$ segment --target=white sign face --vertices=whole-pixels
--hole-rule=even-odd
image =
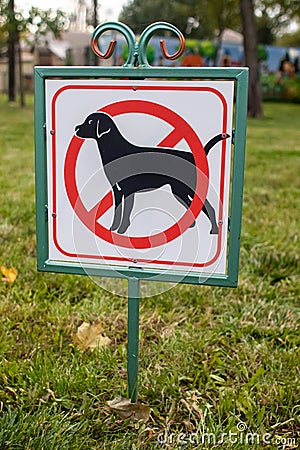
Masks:
[[[234,81],[202,81],[46,80],[47,169],[48,175],[49,245],[49,259],[53,261],[73,262],[82,266],[94,264],[126,267],[130,266],[212,274],[226,274],[228,214]]]

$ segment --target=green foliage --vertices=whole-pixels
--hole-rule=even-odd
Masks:
[[[7,40],[7,36],[3,29],[0,28],[0,49],[2,49],[6,44]]]
[[[299,254],[300,144],[299,104],[264,104],[264,119],[248,121],[245,183],[239,288],[232,289],[177,285],[164,294],[141,300],[141,316],[139,399],[152,407],[151,419],[146,423],[133,423],[122,421],[107,409],[107,401],[118,395],[126,396],[127,304],[126,299],[107,293],[88,277],[36,272],[33,146],[33,120],[32,103],[22,110],[14,105],[7,106],[2,96],[0,100],[0,163],[1,193],[0,214],[0,264],[17,267],[20,275],[12,285],[0,284],[0,448],[4,450],[112,450],[134,449],[147,450],[168,448],[157,442],[158,437],[165,429],[176,438],[181,433],[196,433],[200,440],[203,433],[214,433],[216,444],[186,444],[185,449],[248,450],[298,448],[300,377],[299,378],[300,312]],[[73,347],[72,336],[82,321],[92,321],[99,318],[107,336],[113,339],[112,345],[100,352],[82,352]],[[240,441],[246,434],[235,435],[236,443],[220,442],[225,433],[237,433],[240,422],[246,424],[248,433],[258,433],[260,443]],[[267,432],[271,443],[265,446],[261,438]],[[173,443],[170,448],[183,448]]]
[[[131,0],[128,4],[124,6],[118,19],[129,25],[136,33],[140,33],[148,25],[152,22],[163,20],[171,23],[178,27],[186,35],[187,23],[189,17],[193,17],[199,20],[199,27],[191,30],[189,37],[206,38],[213,38],[215,29],[221,31],[226,27],[237,29],[240,23],[239,18],[239,4],[238,0],[207,0],[203,1],[195,0],[187,0],[167,2],[164,0]]]
[[[8,33],[13,32],[19,33],[23,32],[25,27],[26,27],[24,18],[23,18],[22,14],[10,10],[9,3],[8,1],[1,1],[0,6],[0,43],[4,46],[7,42],[8,37]]]
[[[300,2],[297,0],[254,0],[255,8],[257,19],[259,42],[266,44],[273,44],[276,36],[281,34],[291,21],[296,20],[299,24],[300,10]]]
[[[292,78],[285,76],[279,77],[275,74],[264,74],[261,76],[261,80],[263,95],[265,99],[269,99],[290,101],[300,103],[300,75],[296,75],[296,76]]]
[[[213,41],[203,40],[202,41],[194,39],[186,39],[185,42],[186,49],[191,53],[195,54],[199,54],[202,56],[209,58],[213,58],[215,54],[216,50],[216,46],[214,42]]]
[[[199,40],[193,39],[186,39],[185,44],[186,49],[190,52],[189,53],[202,55],[201,48],[201,44]]]
[[[282,37],[277,38],[275,43],[279,46],[294,47],[300,47],[300,27],[298,30],[293,33],[286,33],[281,36]]]
[[[287,78],[289,77],[282,78],[281,83],[283,85],[285,93],[287,99],[291,101],[300,103],[300,75],[299,75],[294,78]]]
[[[239,0],[185,0],[168,2],[164,0],[130,0],[123,8],[121,13],[119,19],[127,24],[137,33],[141,33],[144,28],[151,23],[162,20],[170,22],[177,26],[185,35],[187,28],[187,21],[189,17],[194,17],[199,23],[199,28],[191,28],[191,34],[187,37],[202,39],[212,39],[216,30],[218,35],[226,28],[230,28],[241,32],[240,11]],[[300,14],[300,2],[296,0],[254,0],[255,11],[257,19],[258,42],[264,44],[273,44],[277,35],[283,32],[284,28],[289,24],[291,20],[299,20]]]
[[[275,32],[273,29],[272,19],[269,17],[265,11],[263,11],[261,16],[257,17],[256,18],[257,32],[257,36],[258,42],[264,44],[268,45],[272,45],[274,43],[275,37]]]
[[[16,59],[15,54],[17,51],[16,45],[20,48],[20,38],[26,38],[29,33],[34,36],[34,42],[37,43],[47,32],[51,32],[57,37],[64,26],[65,22],[65,15],[58,9],[55,13],[50,9],[44,10],[34,7],[30,9],[28,17],[26,17],[20,12],[14,9],[14,2],[2,1],[0,7],[0,42],[7,44],[8,62],[8,97],[9,101],[15,101],[16,84],[15,77],[15,69]],[[21,93],[20,98],[22,107],[25,102],[21,83],[20,89]],[[19,64],[21,71],[22,67],[21,61]],[[19,58],[21,59],[21,52],[19,52]]]
[[[38,42],[40,38],[48,32],[52,32],[56,38],[59,34],[64,28],[66,21],[65,13],[60,10],[55,11],[51,9],[44,10],[36,7],[31,7],[31,8],[27,15],[22,14],[20,11],[16,10],[12,13],[9,9],[7,2],[2,2],[0,10],[0,37],[1,35],[4,42],[7,38],[7,33],[10,31],[14,31],[22,35],[22,37],[26,37],[29,33],[33,34],[35,42]]]
[[[268,55],[265,45],[259,44],[258,47],[258,60],[261,61],[266,61],[268,57]]]
[[[148,44],[146,50],[146,54],[148,62],[150,65],[154,62],[155,58],[155,51],[154,47]],[[125,44],[123,46],[121,55],[124,61],[126,61],[128,57],[128,46],[129,45]]]
[[[213,41],[203,40],[205,41],[201,41],[201,48],[203,56],[210,58],[214,58],[216,50],[216,46]]]
[[[46,35],[46,33],[51,32],[57,38],[62,30],[64,29],[66,21],[65,13],[60,10],[54,11],[51,9],[44,10],[36,7],[32,7],[29,12],[28,18],[26,20],[26,31],[34,31],[34,36],[35,42],[38,42],[41,37]]]
[[[207,11],[207,15],[204,19],[209,21],[217,32],[219,37],[226,27],[235,30],[240,31],[241,26],[240,17],[240,8],[239,1],[235,0],[206,0],[205,7]]]

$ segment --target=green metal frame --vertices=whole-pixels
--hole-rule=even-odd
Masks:
[[[37,252],[38,270],[45,271],[108,277],[114,277],[130,279],[132,276],[138,279],[151,280],[154,276],[156,281],[161,281],[178,283],[201,284],[216,286],[236,287],[238,282],[238,273],[242,208],[246,130],[248,72],[248,68],[171,68],[143,66],[127,66],[117,67],[36,67],[34,71],[35,93],[35,156],[36,178],[36,214]],[[234,139],[230,211],[230,230],[228,248],[227,275],[214,274],[175,272],[167,269],[159,270],[131,267],[110,269],[107,265],[85,265],[63,262],[50,261],[48,255],[48,244],[49,240],[47,218],[47,173],[45,127],[46,120],[45,101],[45,80],[53,78],[70,79],[120,79],[124,78],[133,79],[166,79],[171,78],[181,80],[193,79],[210,80],[235,80],[235,88],[236,103],[234,125],[235,132]]]
[[[109,29],[122,33],[126,39],[129,48],[128,57],[123,67],[82,67],[78,68],[62,67],[35,67],[35,154],[36,176],[36,224],[38,269],[42,271],[124,278],[128,279],[128,348],[127,357],[128,393],[132,403],[137,402],[138,388],[139,317],[140,295],[140,279],[179,283],[202,284],[233,287],[237,286],[242,212],[242,204],[244,169],[248,80],[248,68],[153,68],[149,66],[146,55],[146,47],[153,34],[158,30],[162,29],[174,32],[179,39],[179,50],[173,55],[169,55],[162,39],[161,44],[162,54],[169,59],[175,59],[182,53],[184,46],[183,36],[173,25],[163,22],[153,24],[146,28],[137,41],[131,29],[125,25],[115,22],[107,22],[97,27],[92,35],[91,45],[94,52],[101,58],[108,58],[114,51],[115,43],[113,39],[104,55],[99,49],[98,40],[101,34]],[[99,265],[85,265],[55,261],[50,261],[48,253],[49,241],[48,231],[47,180],[45,80],[52,78],[68,79],[120,79],[125,78],[137,80],[146,78],[163,79],[234,80],[235,84],[236,105],[234,126],[233,155],[230,213],[231,220],[228,248],[228,269],[226,275],[206,275],[165,270],[154,270],[131,267],[117,269]]]

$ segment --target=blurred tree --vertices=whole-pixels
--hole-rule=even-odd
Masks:
[[[280,37],[276,39],[275,44],[280,46],[295,47],[300,47],[300,27],[298,30],[293,33],[288,33],[284,34]]]
[[[244,42],[244,50],[246,66],[249,66],[249,80],[248,103],[248,117],[262,117],[262,97],[260,85],[260,70],[258,56],[257,34],[254,10],[254,0],[240,0],[240,7],[243,30]]]
[[[275,36],[281,33],[292,20],[299,21],[300,15],[300,0],[240,0],[241,15],[243,28],[245,61],[249,69],[248,115],[251,117],[262,117],[262,97],[260,83],[259,48],[257,43],[268,44],[273,43]]]
[[[26,17],[20,12],[15,10],[14,0],[0,0],[0,42],[7,42],[9,84],[8,95],[9,101],[15,101],[16,97],[16,54],[18,58],[20,77],[20,93],[21,105],[24,106],[24,95],[22,83],[22,63],[20,45],[20,37],[24,37],[30,33],[34,36],[34,43],[39,42],[40,38],[50,32],[52,32],[56,38],[65,26],[65,16],[62,11],[42,10],[33,6]]]
[[[255,13],[257,17],[257,21],[258,43],[273,44],[277,36],[281,36],[291,22],[292,20],[299,23],[300,15],[300,0],[254,0],[255,9]]]
[[[262,113],[262,102],[260,88],[260,73],[259,60],[261,53],[258,43],[263,44],[272,44],[277,35],[280,35],[291,21],[299,22],[300,14],[300,0],[183,0],[179,1],[175,0],[168,2],[164,0],[131,0],[123,9],[118,19],[129,25],[136,33],[140,33],[149,24],[156,21],[163,20],[173,23],[188,37],[200,39],[209,39],[216,38],[217,48],[220,46],[222,33],[226,27],[238,31],[242,30],[244,37],[244,49],[246,65],[250,67],[249,84],[248,116],[260,117]],[[193,25],[199,24],[198,28]]]
[[[119,20],[125,23],[132,28],[135,33],[141,33],[146,26],[153,22],[160,21],[166,21],[175,25],[184,35],[188,35],[188,37],[201,39],[206,38],[214,38],[215,34],[220,35],[225,28],[239,29],[240,23],[238,4],[238,0],[176,0],[172,1],[160,0],[132,0],[122,9]]]
[[[55,10],[50,9],[44,10],[36,7],[32,7],[28,13],[28,17],[24,17],[19,14],[19,16],[23,17],[24,26],[22,32],[26,34],[31,33],[33,34],[35,43],[39,43],[42,37],[45,37],[49,32],[53,34],[55,38],[59,37],[61,32],[65,27],[66,22],[66,18],[65,13],[60,10]]]
[[[258,17],[256,17],[257,29],[257,38],[259,43],[262,43],[267,45],[271,45],[274,43],[274,39],[275,39],[272,27],[272,21],[265,11],[263,11],[261,15]]]
[[[135,33],[140,33],[150,23],[161,20],[171,22],[181,30],[187,37],[202,39],[211,39],[215,37],[220,40],[221,35],[225,28],[230,28],[236,31],[241,31],[241,21],[239,7],[239,0],[174,0],[170,1],[162,0],[130,0],[128,4],[122,9],[119,19],[131,27]],[[256,18],[257,28],[258,42],[264,44],[273,44],[277,36],[282,34],[291,21],[299,22],[300,16],[300,0],[253,0],[254,10]]]
[[[8,91],[8,95],[9,101],[15,101],[15,66],[16,62],[15,53],[16,45],[18,41],[18,28],[19,26],[18,19],[15,14],[14,5],[14,0],[9,0],[6,2],[1,0],[0,7],[0,22],[1,40],[3,44],[7,43],[8,61],[8,72],[9,78]]]
[[[216,47],[215,58],[214,63],[217,63],[219,51],[221,46],[222,35],[225,29],[228,28],[238,31],[240,31],[241,24],[240,17],[240,11],[239,4],[238,0],[215,0],[217,1],[206,0],[206,9],[208,13],[207,20],[209,20],[213,27],[216,40]]]

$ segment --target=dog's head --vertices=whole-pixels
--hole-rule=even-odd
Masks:
[[[112,119],[108,115],[104,113],[97,112],[89,115],[82,124],[75,126],[75,133],[77,137],[84,138],[90,138],[98,140],[103,136],[111,132],[112,127],[113,123]]]

